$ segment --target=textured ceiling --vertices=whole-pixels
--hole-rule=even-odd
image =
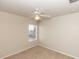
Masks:
[[[79,10],[79,1],[75,2],[71,4],[70,5],[69,0],[0,0],[0,9],[1,11],[5,11],[17,14],[25,16],[27,16],[27,17],[32,15],[32,11],[36,8],[40,8],[44,10],[43,12],[46,14],[48,14],[52,16],[52,17],[66,14],[74,12],[78,12]]]

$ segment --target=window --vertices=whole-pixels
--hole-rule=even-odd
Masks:
[[[32,41],[37,40],[37,25],[31,24],[29,24],[29,41]]]

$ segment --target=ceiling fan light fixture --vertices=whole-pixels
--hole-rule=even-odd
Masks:
[[[40,20],[40,16],[38,15],[37,15],[33,18],[37,21]]]

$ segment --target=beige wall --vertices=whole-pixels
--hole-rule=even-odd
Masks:
[[[41,23],[40,24],[40,42],[44,45],[50,48],[58,50],[69,54],[75,56],[79,57],[79,13],[74,13],[72,14],[66,15],[52,18],[51,20],[46,20]]]
[[[29,42],[28,41],[28,24],[30,23],[34,23],[34,22],[29,20],[25,17],[19,16],[17,15],[4,12],[0,12],[0,57],[2,57],[10,55],[25,49],[27,49],[32,45],[34,44],[32,42],[32,44]]]

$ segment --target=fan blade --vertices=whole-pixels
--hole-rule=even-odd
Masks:
[[[41,14],[42,13],[39,8],[35,8],[37,9],[34,9],[33,14]]]
[[[39,15],[42,17],[47,18],[51,18],[51,16],[47,15]]]

